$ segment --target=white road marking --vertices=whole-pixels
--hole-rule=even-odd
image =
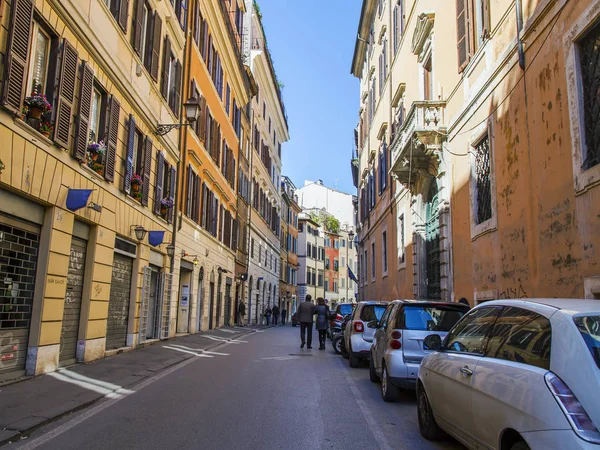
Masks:
[[[192,348],[180,345],[174,344],[170,345],[173,347],[177,347],[183,349],[199,352],[206,354],[221,356],[229,356],[229,354],[225,353],[221,353],[217,352],[207,351],[203,349]]]
[[[79,386],[81,387],[103,395],[109,398],[121,398],[134,392],[126,389],[125,389],[120,386],[107,383],[106,384],[112,386],[110,387],[98,385],[103,382],[83,376],[79,377],[73,377],[74,372],[66,371],[61,372],[54,372],[46,374],[46,375],[61,381]],[[64,372],[69,372],[68,374]]]
[[[203,354],[198,352],[192,351],[187,350],[170,346],[163,346],[165,345],[161,346],[164,348],[173,350],[189,354],[191,354],[198,357],[212,358],[213,356]]]
[[[280,357],[270,357],[260,359],[262,360],[272,360],[281,361],[299,359],[299,357],[297,356],[282,356]]]
[[[217,336],[209,335],[202,335],[197,337],[205,338],[220,342],[231,343],[247,343],[247,341],[243,341],[235,339],[231,339]]]
[[[220,329],[216,331],[218,331],[221,332],[237,334],[237,332],[232,330],[224,329]]]

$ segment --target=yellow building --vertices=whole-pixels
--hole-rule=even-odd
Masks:
[[[90,361],[148,339],[167,337],[174,332],[170,325],[170,278],[165,244],[171,241],[172,215],[169,205],[175,189],[178,146],[176,133],[162,137],[156,134],[157,125],[178,122],[180,105],[185,13],[179,1],[175,12],[170,2],[54,0],[0,2],[1,81],[0,142],[0,237],[0,380],[42,373],[78,361]],[[91,190],[89,200],[81,190]]]

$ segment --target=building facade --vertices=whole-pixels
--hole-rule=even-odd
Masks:
[[[309,181],[305,180],[303,186],[297,190],[300,205],[303,210],[312,209],[324,210],[339,221],[341,226],[347,228],[352,228],[355,224],[354,218],[353,195],[325,186],[321,180],[313,181]]]
[[[21,0],[0,3],[1,16],[0,177],[0,304],[0,380],[43,373],[74,362],[88,362],[152,338],[168,337],[174,333],[171,321],[171,278],[165,244],[170,242],[173,218],[167,200],[173,196],[179,158],[177,135],[157,135],[157,124],[174,123],[180,119],[180,86],[186,15],[170,3],[98,2]]]
[[[297,197],[295,193],[295,186],[291,180],[287,177],[283,175],[281,183],[282,213],[281,216],[281,229],[280,233],[281,245],[280,264],[281,268],[280,277],[280,288],[279,309],[284,309],[289,313],[293,310],[296,304],[298,295],[297,289],[299,264],[298,261],[298,216],[301,211],[297,201]]]
[[[597,222],[599,189],[598,120],[594,112],[599,106],[594,74],[599,68],[596,58],[600,29],[597,25],[600,8],[595,0],[574,2],[541,0],[522,2],[481,0],[452,2],[363,0],[351,73],[361,79],[359,121],[356,133],[358,157],[353,167],[359,198],[360,299],[427,298],[449,300],[465,297],[473,304],[495,298],[557,297],[597,297],[600,289]]]
[[[314,301],[319,297],[326,298],[326,290],[324,282],[325,278],[325,241],[322,230],[320,225],[304,212],[299,215],[298,224],[298,230],[299,234],[298,241],[298,260],[299,264],[298,285],[299,297],[297,301],[297,305],[305,300],[307,294],[310,294]]]
[[[252,143],[250,171],[252,191],[252,208],[249,229],[250,254],[248,268],[248,312],[249,323],[262,323],[265,309],[279,301],[280,252],[281,200],[279,185],[281,174],[281,145],[289,139],[287,119],[280,89],[266,41],[260,15],[253,1],[247,0],[244,21],[244,29],[243,54],[249,64],[258,88],[258,94],[253,98],[251,107]]]

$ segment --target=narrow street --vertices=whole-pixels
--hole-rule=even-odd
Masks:
[[[382,402],[378,385],[369,382],[367,368],[349,369],[345,360],[334,354],[328,341],[327,351],[319,351],[317,343],[312,350],[299,349],[298,329],[287,326],[252,333],[187,360],[129,388],[123,395],[104,400],[36,431],[27,439],[8,445],[8,449],[132,449],[136,448],[155,449],[177,448],[236,449],[456,449],[463,448],[451,439],[437,444],[427,442],[420,436],[416,419],[415,395],[406,393],[399,403],[389,404]],[[158,345],[170,347],[168,340]]]

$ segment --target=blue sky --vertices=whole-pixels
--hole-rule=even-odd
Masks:
[[[315,180],[322,179],[325,185],[351,193],[355,193],[350,172],[350,163],[353,141],[353,130],[357,123],[359,99],[359,81],[350,74],[350,70],[362,0],[258,0],[263,17],[263,24],[278,77],[285,86],[283,94],[289,120],[291,140],[283,145],[283,174],[289,176],[298,187],[302,186],[305,179]]]

